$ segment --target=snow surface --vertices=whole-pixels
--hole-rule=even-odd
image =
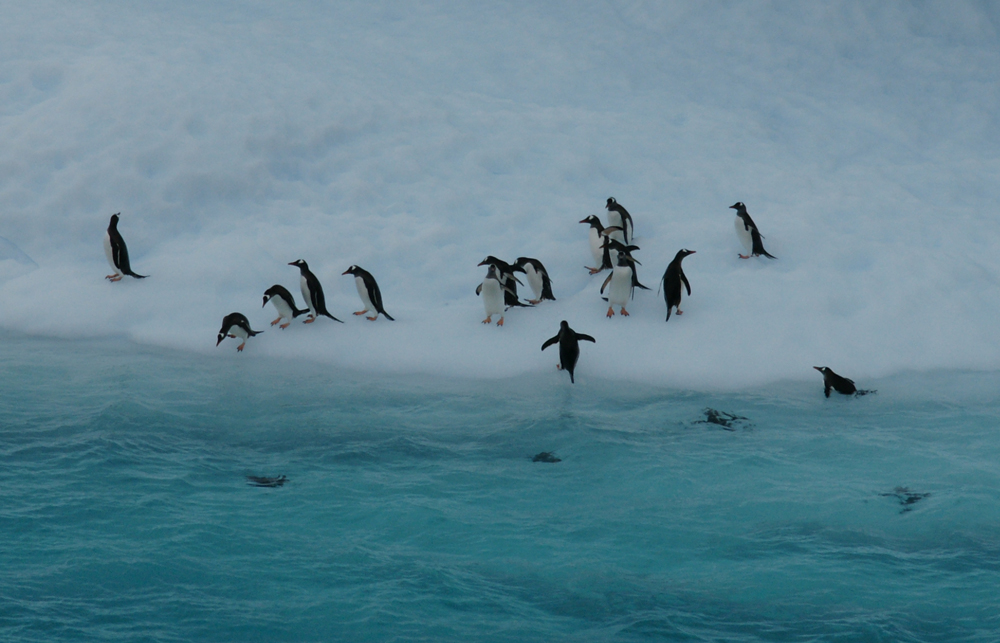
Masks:
[[[319,360],[341,368],[468,377],[506,377],[553,370],[557,355],[538,350],[563,319],[598,341],[584,346],[576,376],[636,380],[681,387],[724,388],[819,376],[810,367],[825,364],[859,381],[908,370],[1000,368],[995,326],[1000,315],[1000,135],[1000,6],[990,3],[667,3],[632,1],[543,3],[201,2],[54,2],[8,3],[0,31],[0,238],[0,328],[52,336],[126,336],[134,341],[236,358],[233,342],[213,345],[223,315],[240,310],[265,334],[250,339],[241,360],[262,354]],[[597,291],[607,272],[590,278],[586,215],[599,213],[612,195],[635,217],[640,277],[654,292],[637,292],[628,319],[608,319]],[[482,326],[483,305],[474,292],[486,272],[475,265],[487,255],[539,257],[552,275],[557,301],[508,312],[504,328]],[[279,282],[298,297],[298,270],[286,263],[305,258],[323,283],[330,312],[345,320],[271,329],[274,310],[259,307],[264,289]],[[101,244],[109,216],[117,211],[135,270],[150,279],[110,284]],[[681,247],[698,251],[683,264],[694,292],[669,324],[655,283]],[[729,204],[744,201],[778,260],[739,260]],[[361,307],[347,268],[355,263],[374,273],[394,322],[370,322],[349,314]]]

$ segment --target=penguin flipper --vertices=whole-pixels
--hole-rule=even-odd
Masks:
[[[826,384],[825,387],[824,392],[826,397],[829,398],[832,387],[830,384]]]
[[[609,275],[608,276],[602,285],[600,289],[600,294],[603,294],[604,291],[610,282],[613,276],[613,273]]]
[[[478,297],[481,293],[482,289],[482,284],[479,284],[477,287],[475,293],[476,291],[476,293]]]
[[[559,340],[559,334],[549,339],[544,342],[541,348],[544,351],[548,347],[558,342]]]
[[[574,333],[577,340],[589,341],[596,344],[596,340],[591,336],[581,333]]]
[[[686,287],[688,295],[689,297],[691,294],[691,289],[690,285],[683,272],[681,272],[680,275],[681,279]]]

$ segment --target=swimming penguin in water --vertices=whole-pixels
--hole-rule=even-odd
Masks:
[[[496,265],[490,264],[485,279],[476,289],[476,294],[482,296],[485,311],[487,316],[482,323],[487,324],[492,323],[492,315],[501,315],[497,325],[502,327],[504,323],[504,314],[505,310],[504,297],[509,290],[503,282]]]
[[[131,269],[128,252],[125,242],[118,229],[118,225],[120,213],[116,213],[111,216],[104,240],[104,247],[107,259],[114,272],[105,278],[113,282],[120,281],[125,274],[138,279],[146,278],[147,276],[134,273]]]
[[[543,351],[552,344],[559,342],[560,363],[556,367],[569,372],[571,379],[571,383],[575,383],[574,374],[575,366],[580,354],[578,342],[582,340],[596,343],[595,339],[588,335],[576,332],[570,328],[567,321],[563,320],[560,324],[560,329],[557,335],[545,341],[541,347]]]
[[[615,268],[602,285],[600,292],[603,294],[606,287],[610,284],[607,300],[610,304],[606,315],[609,319],[614,316],[614,307],[619,306],[621,316],[630,316],[625,307],[632,296],[634,289],[633,283],[634,271],[632,264],[634,260],[622,252],[618,252],[617,259],[617,264]]]
[[[233,338],[240,338],[244,341],[237,347],[237,351],[242,352],[248,337],[252,337],[264,331],[253,331],[250,327],[248,319],[242,314],[238,312],[234,312],[225,316],[223,320],[222,325],[217,337],[217,347],[226,336]]]
[[[325,299],[321,284],[318,279],[309,269],[307,264],[304,260],[300,259],[288,264],[299,267],[301,276],[300,281],[301,291],[306,304],[309,309],[309,318],[304,323],[313,323],[316,319],[318,315],[324,315],[338,322],[343,323],[327,311],[325,303]]]
[[[832,388],[843,395],[854,395],[858,397],[877,392],[872,390],[857,389],[853,381],[837,374],[827,367],[820,367],[813,367],[824,375],[824,389],[825,395],[828,399]]]
[[[491,255],[478,264],[479,266],[492,265],[496,267],[497,274],[505,288],[503,292],[505,305],[507,308],[519,306],[522,307],[530,307],[533,305],[520,302],[517,290],[517,284],[524,285],[516,277],[514,273],[519,272],[526,273],[524,269],[518,266],[509,264]]]
[[[384,311],[381,294],[378,286],[374,278],[370,273],[356,265],[351,265],[342,275],[354,274],[356,287],[360,298],[365,307],[362,311],[358,311],[353,314],[358,315],[363,315],[369,312],[374,312],[374,316],[366,317],[368,320],[375,321],[380,313],[386,317],[389,321],[395,321],[392,317]]]
[[[262,306],[263,307],[270,301],[279,314],[278,318],[271,322],[271,326],[276,325],[284,319],[289,320],[280,325],[281,330],[287,328],[290,324],[292,319],[302,314],[309,312],[308,310],[301,310],[296,307],[293,297],[289,291],[280,285],[275,285],[265,291]]]
[[[594,261],[597,267],[585,267],[592,275],[607,269],[614,269],[609,251],[604,244],[604,240],[607,235],[617,230],[605,228],[599,219],[596,215],[590,215],[578,223],[588,223],[590,226],[589,235],[590,247]]]
[[[536,259],[524,257],[520,257],[516,260],[514,265],[522,269],[526,275],[528,283],[534,294],[535,298],[527,300],[532,304],[538,304],[544,300],[549,300],[556,301],[552,291],[550,278],[542,263]]]
[[[620,235],[622,238],[618,240],[628,245],[633,236],[633,225],[632,218],[628,211],[616,201],[614,197],[608,197],[606,205],[608,215],[609,227],[617,227],[622,229]]]
[[[683,314],[680,308],[682,293],[682,284],[686,287],[688,296],[691,296],[691,288],[682,267],[682,260],[687,256],[696,252],[681,248],[668,266],[661,280],[667,309],[666,322],[670,317],[672,308],[676,307],[677,316]]]
[[[762,245],[762,238],[763,238],[747,211],[745,205],[741,202],[737,202],[729,208],[736,209],[737,213],[734,223],[737,235],[742,244],[749,254],[747,255],[739,254],[740,258],[747,259],[751,256],[758,256],[763,255],[772,259],[776,258],[767,252]]]

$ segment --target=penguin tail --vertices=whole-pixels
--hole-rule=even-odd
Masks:
[[[877,390],[858,389],[853,396],[857,397],[861,397],[870,394],[876,394]]]
[[[309,313],[309,310],[305,310],[293,309],[293,319],[296,318],[301,315]]]
[[[570,372],[571,382],[573,384],[575,384],[575,380],[573,372]]]
[[[140,275],[130,271],[125,273],[134,278],[139,279],[143,279],[148,277],[148,275]]]
[[[765,250],[761,249],[761,250],[760,254],[767,257],[771,259],[776,259],[776,257],[770,254]]]
[[[665,322],[668,322],[671,315],[671,307],[668,306],[667,314],[666,317]]]
[[[335,321],[342,323],[345,323],[342,321],[335,317],[331,314],[327,312],[324,312],[320,314],[322,314],[330,318]]]
[[[257,331],[249,330],[248,333],[249,336],[252,337],[260,334],[264,332],[265,331]]]
[[[395,321],[393,317],[392,317],[387,313],[383,310],[381,311],[379,311],[384,317],[390,321]]]

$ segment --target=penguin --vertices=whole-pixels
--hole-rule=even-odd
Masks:
[[[625,307],[634,291],[633,280],[634,272],[631,263],[635,261],[620,251],[617,256],[617,265],[602,285],[600,292],[603,294],[606,287],[610,284],[607,300],[610,304],[606,315],[609,319],[614,316],[614,306],[619,306],[621,316],[630,316]]]
[[[829,398],[832,389],[844,395],[854,395],[858,397],[878,392],[874,390],[857,389],[853,380],[840,376],[827,367],[822,367],[814,366],[813,368],[822,373],[824,377],[824,392],[826,397]]]
[[[394,321],[394,318],[384,311],[380,290],[374,278],[370,273],[356,265],[351,265],[342,275],[354,274],[356,287],[360,298],[365,307],[362,311],[353,312],[356,315],[363,315],[369,312],[374,312],[374,316],[365,318],[371,321],[375,321],[380,313],[386,317],[389,321]]]
[[[120,281],[125,274],[140,280],[148,276],[134,273],[131,269],[126,244],[118,229],[118,224],[120,213],[116,213],[111,216],[104,240],[104,247],[107,259],[114,272],[105,278],[113,282]]]
[[[263,307],[270,301],[279,314],[278,318],[271,322],[271,326],[276,325],[284,319],[289,320],[280,325],[281,330],[287,328],[290,324],[292,319],[310,311],[307,310],[301,310],[296,307],[293,297],[289,291],[280,285],[275,285],[265,291],[262,306]]]
[[[595,339],[588,335],[576,332],[570,328],[567,321],[563,320],[560,324],[560,329],[557,335],[545,341],[541,347],[542,351],[554,343],[559,342],[559,350],[560,362],[556,367],[561,370],[565,370],[570,374],[571,383],[575,383],[574,370],[580,353],[578,341],[582,340],[596,343]]]
[[[633,238],[633,221],[628,211],[616,201],[614,197],[608,197],[606,205],[608,212],[609,227],[619,227],[621,230],[620,236],[623,237],[618,240],[626,244]]]
[[[631,252],[641,249],[638,246],[632,245],[627,246],[610,237],[606,237],[604,242],[606,247],[606,252],[619,252],[625,255],[631,264],[632,272],[632,284],[633,288],[639,288],[649,290],[651,289],[639,282],[635,265],[642,265],[639,261],[632,257]]]
[[[504,286],[504,301],[507,308],[519,306],[524,307],[530,307],[533,305],[520,302],[517,292],[517,284],[524,285],[516,277],[513,273],[518,272],[527,273],[524,269],[518,266],[514,266],[491,255],[486,257],[478,266],[491,265],[496,267],[497,273]]]
[[[538,304],[544,300],[549,300],[556,301],[552,291],[550,278],[542,263],[536,259],[524,257],[520,257],[516,260],[514,265],[520,268],[525,272],[528,283],[535,295],[535,299],[528,299],[529,303],[533,304]]]
[[[318,315],[324,315],[338,322],[343,323],[327,311],[325,303],[325,299],[321,284],[314,274],[309,269],[307,264],[304,260],[300,259],[288,264],[299,267],[301,275],[300,280],[300,285],[302,294],[309,311],[309,318],[303,322],[307,324],[314,322]]]
[[[493,315],[499,314],[500,318],[496,325],[503,327],[505,310],[504,299],[504,294],[510,291],[503,282],[496,265],[490,264],[485,279],[476,289],[477,296],[482,296],[484,307],[487,317],[482,323],[487,324],[491,323]]]
[[[590,230],[589,234],[590,246],[593,258],[598,267],[586,267],[590,274],[592,275],[607,269],[613,269],[613,265],[609,252],[604,246],[604,238],[609,234],[616,231],[620,231],[620,228],[613,229],[609,228],[605,228],[596,215],[590,215],[578,223],[590,223]]]
[[[680,308],[682,294],[682,283],[686,287],[688,296],[691,296],[691,288],[682,267],[682,260],[687,256],[696,252],[686,249],[680,249],[667,268],[661,280],[667,309],[666,322],[670,317],[672,308],[676,307],[677,316],[684,314]]]
[[[217,337],[217,347],[227,335],[232,338],[240,338],[244,341],[237,347],[237,352],[242,352],[248,337],[252,337],[264,331],[253,331],[250,327],[248,319],[242,314],[238,312],[234,312],[225,316],[223,320],[222,325]]]
[[[737,235],[749,255],[738,254],[740,258],[747,259],[751,256],[758,256],[763,255],[772,259],[776,258],[765,250],[762,244],[763,235],[760,234],[758,229],[748,213],[745,205],[740,201],[729,207],[730,209],[737,209],[737,214],[734,223]]]

